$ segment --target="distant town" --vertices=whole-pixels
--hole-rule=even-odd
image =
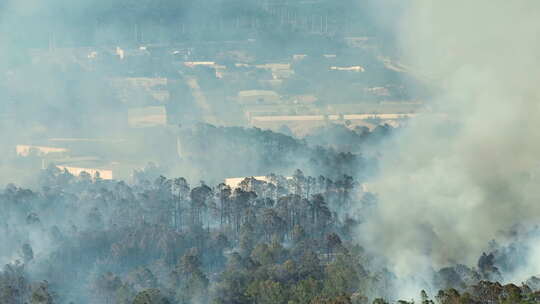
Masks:
[[[376,36],[342,37],[342,47],[333,52],[308,48],[304,51],[260,55],[256,50],[261,47],[256,39],[236,41],[153,44],[147,43],[92,47],[59,47],[52,40],[48,48],[30,49],[27,59],[35,65],[48,65],[59,62],[66,66],[71,66],[99,79],[109,90],[111,102],[119,105],[107,114],[107,120],[115,120],[115,128],[121,128],[123,136],[130,134],[129,138],[59,138],[21,139],[13,148],[21,158],[33,154],[41,158],[41,167],[53,163],[77,176],[81,172],[100,173],[101,178],[127,177],[132,170],[144,165],[108,148],[117,144],[116,150],[128,140],[133,140],[142,134],[166,133],[170,135],[171,156],[183,143],[175,138],[178,130],[199,122],[222,126],[239,126],[281,131],[300,138],[327,124],[342,124],[348,128],[365,127],[371,130],[380,125],[399,126],[425,107],[420,95],[409,93],[422,86],[405,66],[382,54]],[[102,147],[97,155],[88,155],[88,146]],[[4,123],[9,124],[10,109],[6,107]],[[317,33],[318,39],[326,33]]]

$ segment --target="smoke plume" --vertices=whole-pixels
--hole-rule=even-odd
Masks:
[[[376,215],[361,228],[359,235],[369,248],[386,256],[400,275],[412,274],[428,267],[439,267],[457,262],[472,265],[491,239],[503,240],[514,227],[531,225],[540,218],[538,179],[540,147],[540,112],[537,86],[540,76],[539,48],[540,18],[540,3],[536,1],[430,1],[418,0],[410,2],[398,24],[400,41],[408,62],[419,75],[425,75],[437,92],[430,111],[416,119],[384,149],[381,161],[381,174],[373,186],[378,194],[379,208]],[[538,263],[535,259],[524,262]]]

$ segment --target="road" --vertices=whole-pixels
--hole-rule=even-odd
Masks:
[[[193,77],[188,77],[186,81],[188,85],[191,89],[193,96],[195,100],[202,112],[204,121],[213,124],[217,124],[218,120],[213,112],[211,107],[208,103],[206,97],[199,86],[197,78]]]

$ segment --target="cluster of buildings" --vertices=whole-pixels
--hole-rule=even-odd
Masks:
[[[325,105],[341,102],[325,100],[325,96],[316,91],[317,83],[313,83],[307,88],[297,88],[301,82],[315,82],[306,75],[295,70],[307,60],[320,60],[326,68],[320,73],[326,73],[324,77],[329,78],[341,77],[339,73],[348,77],[364,77],[355,75],[370,74],[369,70],[356,62],[344,63],[337,54],[325,54],[318,56],[303,54],[294,54],[288,58],[257,63],[257,59],[239,51],[222,51],[213,58],[197,58],[190,53],[182,52],[184,56],[177,59],[176,74],[171,77],[116,77],[110,81],[118,93],[119,99],[128,106],[128,125],[133,128],[163,126],[169,123],[183,123],[181,116],[173,117],[172,112],[180,113],[184,111],[192,112],[190,108],[198,108],[200,121],[212,116],[212,123],[229,124],[220,120],[220,114],[216,113],[216,108],[233,109],[245,115],[238,117],[236,123],[274,129],[284,124],[318,121],[338,121],[345,120],[353,123],[367,121],[379,120],[384,122],[397,121],[411,117],[422,106],[418,102],[404,107],[400,105],[401,101],[394,99],[392,85],[365,86],[358,90],[357,102],[348,100],[343,103],[349,106],[338,111],[329,108]],[[351,44],[362,44],[366,39],[351,39]],[[363,96],[373,96],[378,102],[362,100]],[[388,100],[396,107],[389,107]],[[384,111],[377,109],[373,110],[374,105]],[[170,56],[179,51],[171,51]],[[326,84],[320,83],[321,88]]]
[[[149,129],[158,131],[198,121],[203,121],[220,125],[232,125],[253,126],[266,129],[279,130],[285,126],[295,135],[302,136],[312,129],[328,123],[340,123],[353,127],[360,125],[372,128],[379,124],[396,124],[413,116],[424,105],[420,102],[399,100],[394,93],[398,85],[381,83],[375,85],[369,82],[375,63],[382,69],[395,73],[406,73],[406,68],[387,58],[378,58],[379,63],[369,62],[350,55],[338,53],[295,53],[277,57],[259,56],[253,49],[254,41],[208,43],[196,46],[186,45],[150,45],[133,47],[67,48],[31,52],[32,60],[38,62],[55,56],[69,59],[89,70],[101,70],[115,97],[123,105],[126,129],[136,133]],[[111,179],[125,174],[134,165],[125,165],[125,161],[110,161],[118,157],[90,157],[80,145],[115,145],[88,139],[50,141],[33,145],[18,145],[15,152],[21,157],[41,157],[43,166],[51,163],[76,175],[86,172],[93,176],[97,174],[103,179]],[[350,37],[345,39],[345,44],[350,48],[366,51],[372,41],[367,37]],[[342,91],[343,83],[354,92],[346,96]],[[366,95],[372,99],[365,100]]]
[[[230,121],[220,120],[224,108],[245,114],[237,117],[237,123],[241,120],[240,124],[276,128],[259,122],[275,120],[276,124],[301,121],[326,120],[328,115],[349,115],[348,121],[357,121],[379,119],[386,120],[410,117],[419,107],[405,109],[389,109],[383,112],[370,110],[374,102],[397,101],[401,98],[394,93],[403,89],[391,83],[373,84],[365,80],[372,78],[373,74],[380,74],[379,70],[375,71],[373,67],[394,73],[407,73],[406,68],[386,57],[377,56],[375,63],[355,54],[361,52],[372,53],[375,43],[373,38],[365,36],[343,37],[344,46],[355,52],[315,53],[311,50],[307,53],[299,52],[276,56],[260,55],[257,51],[258,43],[254,38],[241,41],[202,42],[167,44],[151,44],[127,47],[123,46],[71,48],[55,48],[53,53],[79,63],[89,69],[109,68],[108,77],[117,97],[127,108],[127,124],[133,128],[157,127],[166,125],[183,123],[186,118],[197,120],[212,118],[213,123],[228,125]],[[294,11],[295,7],[282,7],[274,3],[265,9],[281,16],[283,9]],[[349,104],[349,108],[339,112],[326,109],[328,104]],[[31,53],[33,60],[49,56],[51,52],[35,51]],[[345,93],[339,83],[350,83]],[[291,21],[298,17],[289,16],[285,18]],[[187,111],[190,115],[181,115]]]
[[[25,159],[45,169],[52,165],[63,171],[65,170],[75,176],[80,176],[87,173],[91,178],[99,178],[105,180],[111,180],[115,178],[125,178],[129,177],[133,169],[138,167],[134,164],[129,164],[125,162],[112,161],[102,156],[98,156],[97,150],[112,150],[111,146],[120,146],[126,142],[122,140],[113,140],[80,138],[52,138],[43,141],[40,145],[19,144],[15,146],[16,155],[21,159]],[[97,148],[93,150],[89,146]]]

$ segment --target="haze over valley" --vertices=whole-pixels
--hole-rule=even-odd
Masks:
[[[538,100],[540,5],[535,1],[512,2],[497,0],[437,2],[421,0],[249,0],[108,0],[55,1],[5,0],[0,5],[0,275],[0,304],[116,304],[357,304],[412,303],[524,304],[540,302],[539,190]]]

